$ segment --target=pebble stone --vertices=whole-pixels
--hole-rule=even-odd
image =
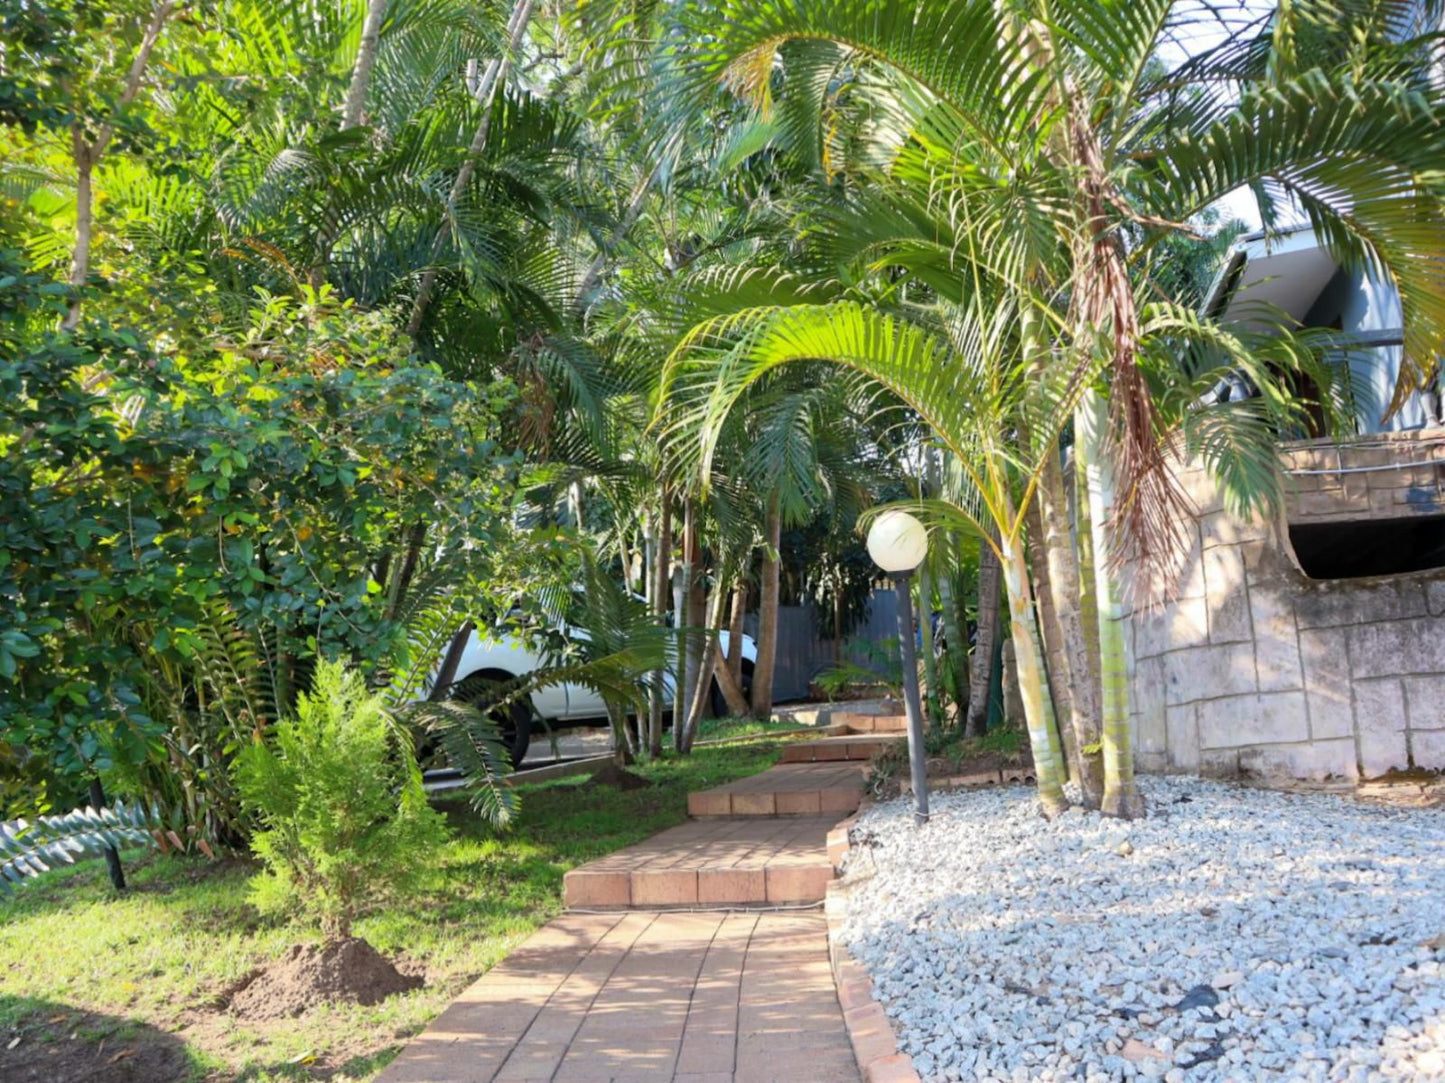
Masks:
[[[1014,788],[934,795],[931,822],[915,828],[908,799],[879,804],[859,818],[846,864],[847,914],[841,938],[865,967],[906,1051],[924,1080],[1072,1081],[1161,1080],[1193,1083],[1296,1079],[1313,1083],[1445,1080],[1445,810],[1379,808],[1329,795],[1293,795],[1192,778],[1152,776],[1141,780],[1150,816],[1130,824],[1074,808],[1050,823],[1039,816],[1032,791]]]

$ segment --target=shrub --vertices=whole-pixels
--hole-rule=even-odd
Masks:
[[[349,937],[353,920],[367,907],[406,885],[433,862],[434,852],[448,834],[442,816],[428,805],[410,742],[385,711],[380,697],[369,694],[360,675],[333,661],[317,665],[310,694],[301,694],[296,713],[277,722],[269,742],[257,741],[237,756],[236,780],[243,801],[254,813],[261,828],[253,837],[252,848],[267,867],[253,885],[253,899],[264,912],[297,908],[319,923],[328,940]]]

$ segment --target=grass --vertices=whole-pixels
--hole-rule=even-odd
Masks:
[[[240,1080],[252,1083],[314,1078],[322,1070],[335,1080],[369,1080],[458,993],[535,929],[561,911],[562,874],[577,865],[685,820],[687,793],[756,773],[776,761],[777,744],[752,743],[697,749],[691,757],[633,767],[655,785],[627,793],[569,778],[520,788],[524,806],[515,828],[501,834],[478,820],[461,800],[441,804],[456,834],[440,853],[434,871],[411,891],[361,920],[355,931],[408,970],[425,970],[427,988],[371,1006],[323,1007],[294,1020],[251,1026],[214,1009],[216,995],[295,942],[316,939],[314,931],[286,921],[263,919],[246,900],[252,866],[242,861],[219,862],[136,853],[126,858],[131,889],[119,896],[110,889],[100,862],[89,862],[25,885],[0,906],[0,1040],[59,1008],[101,1013],[113,1021],[108,1040],[127,1027],[141,1026],[180,1036],[191,1059],[193,1080]]]
[[[802,728],[798,722],[789,720],[781,721],[766,719],[733,717],[729,718],[710,718],[699,721],[696,740],[711,740],[792,732]]]

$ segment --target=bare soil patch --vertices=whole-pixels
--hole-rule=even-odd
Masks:
[[[420,988],[424,983],[421,977],[403,973],[365,941],[356,937],[321,945],[293,945],[282,957],[253,973],[223,998],[231,1013],[247,1021],[264,1021],[297,1016],[321,1004],[341,1002],[374,1005],[392,995]]]
[[[609,787],[624,791],[632,791],[651,788],[652,782],[613,763],[609,763],[591,775],[589,779],[581,785],[588,787]]]
[[[0,1028],[0,1079],[10,1083],[174,1083],[191,1077],[191,1066],[184,1046],[177,1037],[147,1026],[93,1012],[64,1008],[39,1010],[11,1027]]]

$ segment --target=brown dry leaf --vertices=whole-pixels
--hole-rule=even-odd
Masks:
[[[1433,938],[1421,942],[1420,946],[1433,951],[1445,950],[1445,932]]]
[[[108,1065],[114,1065],[135,1054],[134,1048],[128,1048],[120,1051],[113,1055],[108,1061]]]

